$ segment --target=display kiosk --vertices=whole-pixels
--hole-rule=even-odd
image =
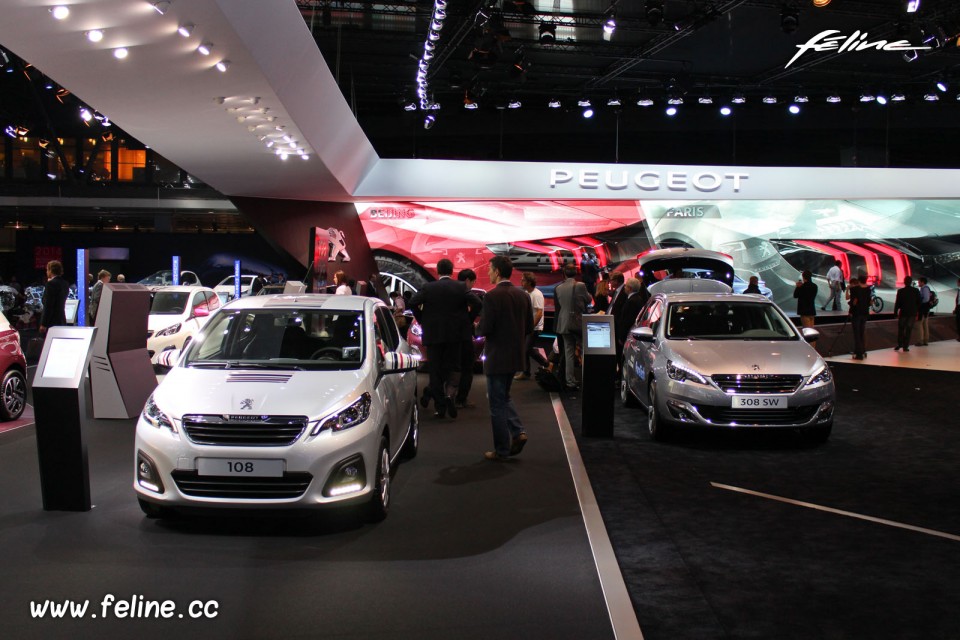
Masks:
[[[587,437],[613,437],[613,414],[615,398],[616,352],[614,317],[610,315],[598,314],[583,314],[582,319],[582,352],[583,358],[581,387],[582,393],[581,434]]]
[[[43,505],[44,510],[87,511],[91,509],[87,451],[83,430],[83,421],[86,416],[87,372],[96,328],[56,326],[48,329],[32,386]]]
[[[103,287],[95,324],[99,331],[94,342],[91,371],[93,417],[99,419],[122,419],[131,418],[139,414],[151,392],[156,388],[157,380],[146,348],[148,319],[151,302],[150,292],[145,286],[138,284],[107,283]]]

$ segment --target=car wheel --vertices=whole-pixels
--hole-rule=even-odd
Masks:
[[[620,392],[620,399],[623,406],[628,407],[635,407],[638,403],[629,388],[629,383],[627,379],[627,375],[624,370],[621,375]]]
[[[384,436],[381,440],[377,460],[373,495],[368,506],[368,521],[373,522],[379,522],[385,519],[388,514],[390,503],[391,479],[391,466],[387,440]]]
[[[161,519],[170,517],[172,513],[169,508],[161,506],[151,502],[138,498],[138,502],[141,510],[148,519]]]
[[[0,419],[7,421],[18,419],[23,413],[26,403],[26,383],[23,374],[19,371],[15,369],[11,369],[4,374],[0,389],[2,389],[2,402],[0,402]]]
[[[649,398],[647,410],[648,424],[648,429],[651,439],[658,441],[664,440],[669,430],[660,416],[657,406],[657,385],[655,380],[650,382],[649,391]]]
[[[415,393],[413,401],[408,434],[401,453],[403,459],[408,460],[415,458],[418,452],[419,442],[419,406]]]
[[[827,425],[808,428],[804,434],[809,442],[816,444],[823,444],[828,440],[832,432],[832,423]]]

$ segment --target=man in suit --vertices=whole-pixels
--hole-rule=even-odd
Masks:
[[[98,274],[98,280],[94,285],[91,292],[89,306],[88,319],[87,326],[94,326],[97,313],[104,284],[109,283],[111,276],[111,272],[104,270],[100,270]]]
[[[921,298],[919,289],[913,287],[913,280],[911,276],[906,276],[903,281],[903,287],[897,291],[894,307],[894,314],[898,319],[897,345],[893,350],[898,351],[901,347],[906,352],[910,350],[909,346],[913,328],[917,320],[920,310]]]
[[[626,299],[620,311],[620,315],[615,317],[615,329],[617,341],[621,352],[629,332],[635,321],[640,311],[651,296],[648,291],[637,278],[630,278],[625,281],[624,292]]]
[[[437,262],[438,280],[426,284],[412,296],[409,307],[422,328],[422,342],[426,352],[430,382],[430,393],[436,404],[436,416],[443,417],[448,413],[453,418],[457,418],[457,407],[454,400],[459,384],[462,343],[472,337],[472,322],[469,315],[471,300],[479,307],[479,300],[468,292],[464,284],[452,279],[453,265],[451,260],[444,258]]]
[[[510,259],[504,256],[496,256],[490,260],[489,273],[490,280],[495,286],[485,295],[477,332],[485,337],[483,369],[487,380],[487,388],[494,442],[494,450],[485,452],[484,458],[494,461],[501,461],[520,453],[527,441],[525,430],[510,396],[511,383],[516,372],[524,368],[526,336],[533,332],[533,316],[532,305],[529,295],[509,281],[513,268]]]
[[[69,285],[63,277],[63,267],[61,261],[53,260],[47,263],[46,270],[48,280],[45,286],[42,298],[42,309],[39,327],[39,335],[44,335],[49,327],[66,325],[65,306],[69,290]]]
[[[459,384],[455,398],[455,404],[460,408],[471,408],[475,406],[467,400],[472,386],[474,365],[476,358],[473,339],[474,335],[473,324],[481,312],[482,305],[476,304],[480,299],[474,294],[468,297],[470,328],[470,335],[468,339],[461,343],[461,349],[460,364],[461,368]],[[471,292],[476,282],[477,276],[473,269],[465,268],[459,272],[457,278],[464,286],[467,291]]]
[[[565,371],[565,384],[568,390],[574,390],[578,388],[575,372],[576,354],[577,345],[580,340],[582,328],[578,319],[593,301],[585,285],[575,280],[576,268],[574,264],[568,264],[563,267],[566,280],[555,287],[555,330],[562,343]]]

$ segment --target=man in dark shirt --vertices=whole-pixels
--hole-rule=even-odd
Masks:
[[[45,335],[47,329],[53,326],[61,326],[66,324],[65,306],[69,290],[69,285],[63,277],[63,267],[61,261],[53,260],[47,263],[46,269],[48,281],[45,286],[42,301],[43,308],[41,314],[39,329],[40,335]]]
[[[870,309],[870,288],[866,283],[866,279],[851,278],[847,291],[849,295],[849,310],[854,339],[854,360],[861,360],[866,357],[865,342],[865,328]]]
[[[897,291],[894,307],[894,314],[898,319],[897,346],[893,349],[897,352],[901,347],[906,352],[910,350],[909,348],[912,331],[918,317],[921,299],[919,289],[913,287],[913,280],[911,276],[906,276],[903,281],[903,287]]]
[[[485,295],[477,332],[485,337],[483,369],[487,380],[487,387],[494,441],[494,450],[485,452],[484,457],[489,460],[498,461],[520,453],[527,441],[525,430],[510,396],[510,389],[515,373],[522,370],[524,365],[526,336],[533,331],[533,314],[530,296],[520,288],[513,285],[509,280],[513,268],[510,259],[504,256],[496,256],[490,260],[489,274],[490,280],[495,286]]]

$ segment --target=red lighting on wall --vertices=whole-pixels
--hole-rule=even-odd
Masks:
[[[893,259],[896,275],[896,286],[901,286],[905,277],[911,274],[911,271],[908,258],[904,253],[890,247],[876,243],[866,243],[866,246],[879,252],[889,256]]]
[[[807,247],[828,255],[841,262],[841,269],[846,280],[849,280],[850,272],[849,259],[846,252],[824,244],[812,241],[802,240],[797,240],[796,243]]]
[[[831,241],[832,244],[836,246],[861,256],[865,259],[868,279],[872,278],[872,282],[879,283],[882,278],[882,271],[880,265],[879,258],[875,252],[856,245],[852,243],[840,241]]]

